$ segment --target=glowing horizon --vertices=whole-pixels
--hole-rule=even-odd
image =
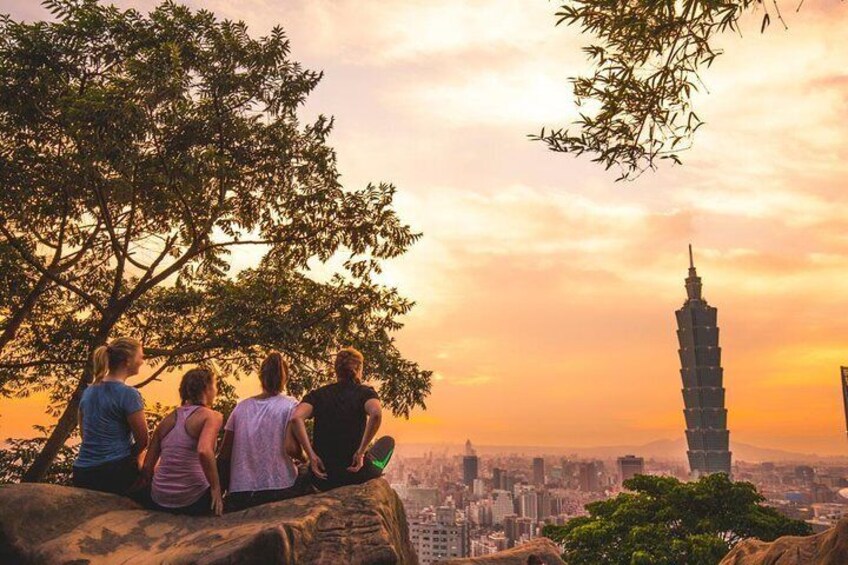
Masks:
[[[848,266],[848,77],[841,65],[848,57],[848,41],[837,41],[845,7],[808,5],[788,16],[789,32],[774,27],[761,36],[756,16],[743,26],[745,37],[722,37],[726,51],[702,78],[711,92],[698,95],[696,111],[705,121],[681,167],[664,167],[629,184],[614,183],[616,175],[584,159],[555,154],[524,137],[544,126],[565,126],[576,115],[567,78],[586,68],[580,48],[589,40],[570,28],[554,28],[556,4],[541,1],[523,5],[505,0],[354,2],[350,0],[245,0],[235,6],[222,0],[192,1],[187,5],[208,8],[222,18],[243,19],[257,37],[280,23],[290,36],[294,59],[326,74],[302,113],[304,121],[320,113],[335,115],[337,126],[329,141],[337,150],[344,184],[352,187],[383,180],[396,184],[398,214],[425,236],[405,255],[387,264],[383,280],[417,302],[397,340],[403,354],[435,372],[427,411],[416,410],[409,421],[384,419],[384,431],[410,443],[463,443],[469,436],[475,444],[551,446],[633,445],[683,436],[684,424],[674,314],[682,303],[690,242],[708,302],[718,309],[731,441],[831,456],[847,454],[838,367],[848,364],[848,288],[843,283]],[[43,400],[0,400],[0,438],[29,435],[32,423],[47,423]],[[48,12],[28,1],[7,0],[2,10],[16,19],[45,19]],[[172,380],[143,389],[147,401],[176,402],[176,383]],[[115,4],[148,12],[153,0],[124,0]],[[241,396],[256,393],[255,379],[246,378],[237,386]]]

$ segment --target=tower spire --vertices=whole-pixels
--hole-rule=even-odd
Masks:
[[[690,242],[689,247],[689,260],[690,264],[688,272],[688,276],[685,281],[685,285],[687,292],[687,296],[689,300],[702,300],[701,292],[702,288],[701,280],[698,276],[694,264],[692,246]]]

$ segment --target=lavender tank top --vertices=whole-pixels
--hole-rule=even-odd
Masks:
[[[178,406],[175,426],[161,441],[160,459],[154,473],[151,490],[151,497],[156,504],[169,508],[177,508],[187,506],[197,501],[210,486],[203,471],[197,451],[197,439],[191,437],[186,430],[185,425],[187,418],[201,406]]]

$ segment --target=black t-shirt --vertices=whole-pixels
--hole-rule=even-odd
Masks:
[[[360,444],[364,433],[367,417],[364,406],[368,400],[378,398],[376,391],[371,387],[352,381],[343,381],[321,387],[307,394],[302,401],[313,406],[314,427],[313,434],[313,448],[325,465],[329,480],[340,479],[347,473],[346,468],[351,465],[353,456]]]

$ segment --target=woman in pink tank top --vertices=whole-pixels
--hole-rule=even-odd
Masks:
[[[294,460],[302,459],[302,450],[293,435],[289,423],[298,401],[282,393],[288,379],[288,366],[279,352],[271,352],[265,359],[260,368],[260,382],[262,386],[262,393],[239,402],[228,419],[219,456],[219,463],[222,469],[229,469],[229,486],[226,501],[226,508],[228,512],[306,494],[304,476],[300,475]]]
[[[164,419],[156,429],[144,463],[143,476],[147,478],[152,476],[151,497],[155,509],[171,512],[196,515],[210,514],[221,515],[223,510],[221,487],[215,462],[215,446],[223,421],[222,414],[209,408],[217,393],[214,375],[209,369],[201,368],[189,370],[183,377],[180,386],[182,405]]]

